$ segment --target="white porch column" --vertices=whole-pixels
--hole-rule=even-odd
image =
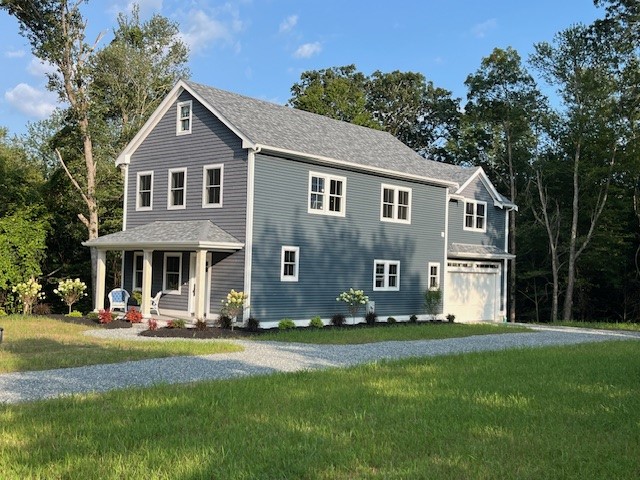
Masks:
[[[143,255],[142,287],[142,299],[141,312],[144,318],[150,318],[150,308],[152,276],[152,260],[153,250],[143,250]]]
[[[106,250],[97,250],[96,285],[94,303],[94,311],[97,312],[104,309],[105,290],[106,270]]]
[[[196,250],[196,264],[195,287],[195,302],[194,315],[196,320],[204,320],[206,311],[206,266],[207,250]]]

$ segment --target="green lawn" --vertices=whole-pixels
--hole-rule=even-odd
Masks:
[[[610,330],[640,331],[640,323],[618,322],[591,322],[569,321],[557,321],[559,322],[546,323],[542,325],[557,326],[563,326],[583,328],[588,328]]]
[[[522,332],[529,331],[525,328],[492,324],[475,324],[435,323],[428,323],[384,325],[351,329],[350,328],[318,329],[309,328],[279,331],[258,336],[255,340],[263,340],[304,343],[323,344],[357,344],[390,341],[426,340],[433,339],[453,338],[478,335]]]
[[[87,330],[87,326],[68,323],[58,320],[31,316],[13,315],[0,318],[0,324],[4,329],[4,340],[0,347],[0,373],[72,367],[105,363],[113,363],[151,358],[185,355],[198,355],[237,351],[243,349],[238,345],[222,342],[198,342],[179,340],[166,342],[109,341],[87,336],[82,333]]]
[[[530,479],[623,479],[640,477],[640,341],[622,341],[563,347],[503,351],[378,363],[354,368],[286,374],[235,380],[131,390],[0,407],[0,470],[3,479],[46,478],[118,479],[281,479],[288,478],[327,479],[488,479],[507,478]]]

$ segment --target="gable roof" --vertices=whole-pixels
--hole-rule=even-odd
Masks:
[[[312,113],[218,89],[191,81],[180,80],[140,131],[118,157],[116,164],[128,163],[130,157],[182,92],[186,91],[217,117],[241,139],[245,148],[285,155],[356,168],[360,168],[377,173],[413,179],[447,186],[455,193],[461,192],[460,187],[480,172],[484,173],[481,167],[462,167],[426,159],[387,132],[360,126]],[[504,198],[496,192],[494,188],[489,188],[498,206],[502,206]]]
[[[214,250],[239,250],[245,245],[223,229],[208,220],[200,221],[157,221],[130,229],[103,236],[83,243],[85,246],[108,249],[124,249],[161,248],[165,250],[191,248],[206,248]]]

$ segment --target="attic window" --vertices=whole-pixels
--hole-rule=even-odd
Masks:
[[[191,134],[192,116],[192,101],[186,101],[184,102],[179,102],[177,105],[177,129],[176,134],[178,135]]]
[[[465,201],[464,226],[464,230],[483,232],[486,232],[486,202],[470,201],[470,200]]]

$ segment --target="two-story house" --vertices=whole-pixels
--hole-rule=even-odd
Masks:
[[[229,290],[244,291],[250,301],[243,317],[254,316],[267,326],[287,316],[306,326],[310,318],[319,314],[327,323],[332,314],[346,311],[335,299],[339,293],[352,287],[364,290],[380,319],[391,316],[404,321],[414,314],[424,317],[424,293],[429,287],[443,290],[442,314],[454,314],[459,321],[501,320],[505,313],[508,259],[508,214],[517,207],[498,193],[481,168],[464,168],[427,160],[387,133],[185,81],[179,82],[117,159],[125,178],[123,231],[84,243],[98,250],[98,279],[95,309],[104,308],[105,251],[123,250],[123,289],[143,292],[142,313],[149,316],[149,299],[162,290],[160,304],[163,314],[198,319],[216,317]]]

